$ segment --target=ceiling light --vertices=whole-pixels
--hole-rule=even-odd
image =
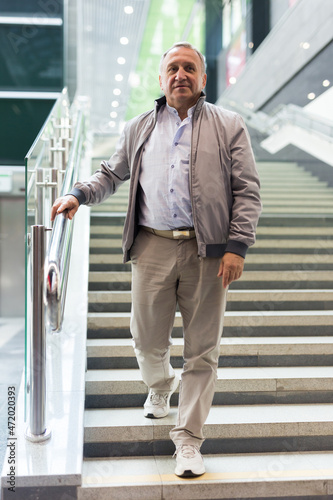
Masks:
[[[310,44],[307,42],[301,42],[300,45],[300,47],[306,50],[310,48]]]
[[[322,83],[322,84],[324,87],[328,87],[330,85],[330,81],[327,79],[325,79]]]
[[[111,107],[115,107],[113,108],[119,107],[119,102],[115,100],[116,101],[112,101],[111,105],[113,106]]]
[[[251,50],[254,46],[254,43],[253,42],[249,42],[248,45],[248,46]]]
[[[116,74],[115,76],[115,80],[119,82],[123,80],[123,75],[121,74]]]
[[[132,88],[136,88],[140,86],[140,81],[141,83],[140,77],[137,73],[131,72],[128,80],[129,84]]]
[[[316,96],[315,93],[312,92],[308,94],[307,97],[310,101],[311,100],[315,99]]]
[[[117,60],[118,64],[121,64],[122,65],[126,63],[126,59],[122,57],[118,57]]]
[[[234,85],[237,81],[238,80],[234,77],[230,77],[229,79],[229,83],[232,85]]]
[[[113,128],[114,127],[116,126],[116,122],[114,121],[109,121],[108,123],[109,127]]]
[[[117,118],[118,114],[117,112],[113,111],[111,112],[110,113],[110,117],[113,118]]]
[[[124,12],[127,14],[132,14],[134,10],[132,6],[125,6],[124,8]]]
[[[117,88],[113,90],[113,94],[116,95],[120,95],[121,94],[121,90]]]
[[[129,42],[128,38],[126,37],[121,37],[120,39],[120,43],[123,45],[127,45]]]

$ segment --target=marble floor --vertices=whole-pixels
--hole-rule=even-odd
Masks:
[[[24,322],[24,318],[8,318],[0,317],[0,471],[2,467],[5,455],[7,440],[7,427],[8,423],[7,418],[8,411],[7,394],[9,386],[15,386],[17,396],[19,390],[19,386],[24,366],[25,341]]]

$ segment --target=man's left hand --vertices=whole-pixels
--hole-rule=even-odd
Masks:
[[[222,277],[223,285],[224,288],[227,288],[233,281],[238,280],[241,276],[243,271],[244,265],[244,258],[236,254],[230,252],[226,252],[221,260],[219,271],[217,275],[218,277]]]

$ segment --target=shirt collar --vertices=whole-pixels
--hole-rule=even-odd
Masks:
[[[173,115],[173,116],[177,115],[178,117],[178,112],[175,108],[171,107],[166,101],[166,107],[169,113]],[[188,109],[187,115],[190,119],[192,117],[194,110],[196,106],[196,103],[195,105]]]

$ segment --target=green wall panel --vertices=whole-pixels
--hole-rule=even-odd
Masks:
[[[152,0],[151,3],[138,61],[135,73],[135,85],[132,89],[131,95],[127,111],[126,120],[128,120],[135,116],[152,108],[154,99],[161,96],[158,78],[159,70],[159,64],[161,56],[173,43],[183,40],[184,34],[192,13],[196,0]],[[186,40],[197,46],[197,48],[203,50],[204,40],[204,10],[202,7],[198,13],[199,19],[195,19],[192,27]]]

